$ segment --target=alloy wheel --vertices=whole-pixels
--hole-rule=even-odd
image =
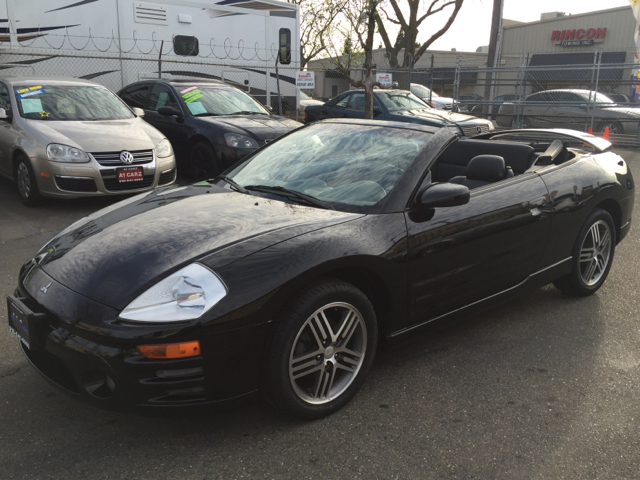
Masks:
[[[580,251],[580,274],[583,281],[587,286],[596,285],[606,270],[611,257],[611,232],[608,224],[604,220],[599,220],[591,226],[584,239]]]
[[[323,306],[311,315],[302,326],[295,339],[289,357],[289,378],[294,391],[299,398],[308,403],[318,405],[327,403],[337,398],[353,383],[364,361],[367,345],[367,331],[362,316],[355,307],[347,303],[338,302]]]
[[[31,191],[31,180],[28,168],[24,162],[19,162],[17,170],[17,181],[19,190],[23,198],[29,198]]]

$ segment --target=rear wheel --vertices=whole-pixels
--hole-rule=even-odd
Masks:
[[[301,295],[294,305],[285,312],[273,336],[266,363],[266,376],[265,395],[270,403],[284,412],[308,419],[320,418],[334,412],[346,404],[360,388],[373,361],[377,343],[377,324],[374,309],[365,294],[349,283],[338,281],[331,281],[313,287]]]
[[[30,206],[35,206],[41,203],[42,198],[39,192],[34,171],[28,158],[24,154],[19,154],[15,166],[15,178],[23,204]]]
[[[597,209],[590,214],[580,232],[573,247],[573,266],[572,271],[554,282],[555,286],[564,293],[573,296],[587,296],[596,292],[602,285],[606,279],[610,270],[615,252],[616,234],[614,222],[610,214],[603,210]]]
[[[222,172],[223,169],[212,146],[207,142],[201,141],[193,145],[188,163],[188,168],[190,176],[196,180],[204,180],[212,178]]]

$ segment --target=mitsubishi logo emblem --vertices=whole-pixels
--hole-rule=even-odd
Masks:
[[[120,155],[120,159],[123,163],[127,164],[131,164],[134,160],[134,159],[133,155],[130,152],[126,151],[122,151]]]
[[[46,294],[49,288],[52,284],[52,282],[50,282],[45,286],[40,289],[40,291],[45,294]]]

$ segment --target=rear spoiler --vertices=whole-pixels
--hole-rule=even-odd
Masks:
[[[475,139],[485,139],[498,138],[504,135],[515,134],[522,136],[522,140],[530,139],[535,141],[538,134],[548,140],[551,137],[555,137],[554,139],[560,140],[564,137],[577,143],[584,144],[592,147],[594,151],[600,153],[609,150],[612,145],[609,141],[591,134],[575,130],[565,129],[515,129],[498,131],[471,137]]]

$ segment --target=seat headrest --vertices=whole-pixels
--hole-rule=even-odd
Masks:
[[[504,158],[500,156],[492,155],[480,155],[471,159],[466,169],[465,175],[467,179],[480,180],[488,182],[495,182],[506,178],[506,170]]]

